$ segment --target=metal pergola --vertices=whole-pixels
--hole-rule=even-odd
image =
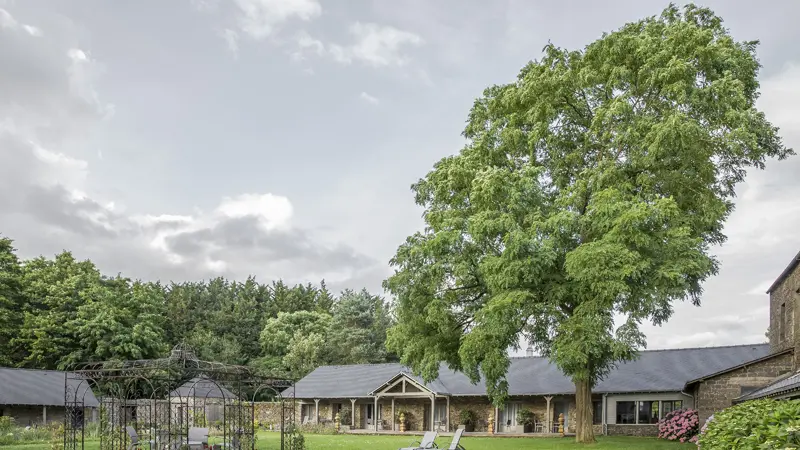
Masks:
[[[208,429],[208,436],[201,447],[229,450],[255,450],[255,404],[257,400],[271,401],[279,405],[280,414],[278,426],[281,450],[292,450],[292,440],[287,438],[294,427],[295,416],[294,383],[288,379],[259,375],[252,368],[199,360],[188,346],[178,345],[166,358],[147,360],[91,362],[79,365],[65,374],[64,395],[66,411],[64,422],[64,450],[85,450],[86,430],[85,414],[87,393],[93,392],[100,404],[98,430],[101,450],[129,450],[132,446],[154,450],[195,450],[197,443],[190,440],[190,430]],[[288,400],[282,394],[288,390]]]

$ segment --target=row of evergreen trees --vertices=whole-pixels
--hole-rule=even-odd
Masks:
[[[395,359],[385,351],[386,330],[392,325],[390,309],[384,300],[367,292],[346,290],[337,296],[328,291],[324,283],[289,286],[279,280],[263,285],[251,277],[242,282],[218,278],[199,282],[163,283],[133,280],[121,276],[105,277],[91,261],[78,261],[67,250],[51,258],[39,257],[24,261],[18,257],[11,239],[0,237],[0,365],[44,369],[65,369],[84,361],[143,359],[162,357],[176,344],[185,343],[193,347],[201,359],[252,366],[272,374],[300,378],[319,365],[386,362]]]

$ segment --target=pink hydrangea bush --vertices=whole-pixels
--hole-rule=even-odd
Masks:
[[[659,421],[658,426],[659,432],[658,437],[664,439],[683,442],[681,443],[691,442],[693,443],[697,441],[697,437],[699,430],[699,419],[697,411],[693,409],[680,409],[668,413],[664,418]]]

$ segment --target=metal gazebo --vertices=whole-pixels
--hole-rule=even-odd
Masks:
[[[86,428],[84,417],[88,392],[93,392],[100,402],[99,424],[100,450],[125,450],[135,447],[149,446],[153,450],[181,450],[201,448],[213,448],[223,450],[256,450],[255,404],[257,400],[266,399],[279,406],[277,430],[280,434],[280,450],[292,450],[289,432],[294,428],[295,414],[294,394],[287,401],[283,397],[283,391],[293,392],[294,386],[291,380],[260,375],[248,367],[199,360],[190,348],[180,345],[172,350],[169,357],[149,360],[115,361],[84,363],[66,372],[64,388],[66,413],[64,423],[64,450],[85,450]],[[199,429],[207,437],[198,443],[196,436]]]

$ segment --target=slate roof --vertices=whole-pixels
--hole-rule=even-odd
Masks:
[[[237,396],[224,387],[205,376],[193,378],[171,392],[171,396],[203,398],[226,398],[235,399]]]
[[[689,390],[691,385],[727,373],[755,364],[785,355],[794,351],[794,349],[790,348],[779,352],[769,354],[763,357],[747,361],[741,364],[729,367],[714,373],[707,374],[699,378],[687,381],[685,386],[685,390]]]
[[[594,392],[599,393],[653,392],[676,392],[682,390],[686,382],[769,355],[769,344],[641,351],[637,360],[620,365],[595,387]],[[424,383],[422,379],[413,375],[409,369],[399,364],[325,366],[318,368],[294,385],[296,398],[350,398],[369,397],[370,393],[400,373],[404,373],[424,385],[437,394],[460,396],[485,396],[486,392],[484,382],[472,384],[465,375],[442,366],[438,378],[431,383]],[[512,358],[508,375],[509,395],[541,395],[574,394],[574,385],[548,358],[538,357]],[[284,397],[291,397],[293,392],[289,389],[283,393]]]
[[[778,396],[794,392],[798,392],[798,396],[800,396],[800,372],[795,373],[795,374],[749,393],[734,400],[736,403],[745,401]]]
[[[37,370],[9,368],[0,368],[0,405],[28,405],[51,406],[65,406],[65,379],[66,373],[61,371]],[[99,403],[87,383],[72,375],[68,381],[76,395],[71,398],[83,399],[86,407],[98,407]]]

